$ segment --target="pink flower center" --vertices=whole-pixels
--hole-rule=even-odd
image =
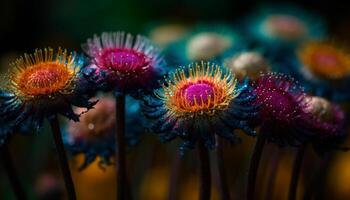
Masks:
[[[337,57],[331,54],[327,53],[318,53],[316,56],[316,62],[320,64],[320,65],[327,66],[332,66],[332,67],[337,65],[338,63]]]
[[[112,70],[122,73],[140,73],[148,69],[149,62],[148,58],[143,54],[131,49],[107,49],[102,52],[100,63],[101,62],[102,62],[102,66],[109,68]]]
[[[267,18],[266,24],[269,32],[274,35],[277,36],[288,38],[296,38],[301,36],[305,34],[307,30],[303,22],[293,16],[283,15],[274,15]]]
[[[197,83],[189,85],[185,89],[184,87],[184,92],[186,100],[191,104],[189,105],[196,105],[196,104],[200,106],[204,104],[204,105],[209,103],[209,99],[211,101],[213,101],[214,97],[214,89],[211,84],[205,83]]]

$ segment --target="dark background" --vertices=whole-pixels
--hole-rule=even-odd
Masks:
[[[35,48],[49,46],[55,47],[62,46],[69,48],[79,49],[81,43],[95,33],[99,33],[103,31],[122,30],[134,33],[144,31],[145,25],[152,21],[174,20],[187,21],[220,20],[234,22],[254,10],[257,5],[268,3],[250,0],[241,1],[215,0],[155,0],[151,1],[103,0],[39,0],[35,1],[17,0],[1,0],[0,7],[0,20],[1,34],[0,53],[13,52],[23,52],[27,51],[31,52]],[[350,7],[346,5],[346,1],[324,1],[314,0],[302,1],[292,1],[308,9],[318,13],[325,18],[329,28],[331,36],[335,35],[342,40],[346,40],[350,28],[349,11]]]

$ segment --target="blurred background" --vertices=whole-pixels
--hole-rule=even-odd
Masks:
[[[248,0],[243,1],[215,0],[155,0],[151,1],[103,0],[94,1],[90,0],[39,0],[35,1],[23,0],[0,0],[0,70],[6,71],[9,62],[25,52],[31,52],[36,48],[41,48],[49,46],[55,48],[60,46],[81,52],[80,44],[93,35],[106,31],[124,30],[133,33],[142,33],[148,35],[157,24],[166,23],[179,23],[188,25],[200,22],[222,21],[229,23],[235,23],[248,14],[253,12],[256,7],[267,2]],[[169,179],[171,174],[177,173],[179,177],[179,186],[177,192],[177,199],[188,200],[197,199],[198,189],[198,182],[195,152],[191,152],[186,155],[180,168],[176,169],[171,168],[176,160],[175,152],[177,144],[166,145],[162,144],[152,135],[145,135],[142,141],[138,146],[131,150],[129,155],[130,177],[133,187],[134,199],[151,200],[160,200],[167,199]],[[62,181],[54,154],[54,149],[51,136],[46,130],[39,134],[14,137],[10,144],[11,152],[14,157],[15,163],[30,199],[52,199],[53,196],[62,199]],[[76,157],[71,164],[75,183],[79,199],[89,200],[98,199],[115,199],[115,172],[113,166],[102,170],[98,166],[98,161],[82,172],[76,171],[82,158]],[[311,0],[305,1],[300,0],[292,2],[322,16],[326,22],[330,38],[335,38],[345,46],[350,45],[350,7],[346,6],[344,2]],[[287,148],[277,151],[276,145],[268,145],[265,157],[278,156],[282,158],[277,168],[275,188],[269,191],[267,187],[271,169],[264,158],[259,173],[258,187],[258,199],[264,199],[269,192],[271,199],[286,199],[290,175],[290,170],[295,150]],[[242,135],[243,143],[237,146],[225,145],[225,157],[229,183],[233,199],[243,199],[246,173],[254,139]],[[337,152],[332,155],[333,163],[327,176],[327,183],[318,195],[324,199],[343,200],[350,199],[350,153]],[[309,157],[304,166],[301,183],[299,190],[303,190],[316,166],[321,162],[310,148]],[[0,199],[14,199],[4,170],[0,167]],[[217,185],[214,177],[212,199],[218,199]]]

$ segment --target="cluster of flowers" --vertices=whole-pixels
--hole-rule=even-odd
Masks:
[[[222,24],[205,27],[201,25],[184,34],[182,38],[164,46],[164,54],[148,39],[139,35],[134,38],[131,34],[120,32],[103,33],[88,40],[82,46],[85,56],[59,49],[56,53],[52,48],[38,49],[32,54],[26,54],[12,63],[10,72],[3,80],[0,91],[0,116],[1,122],[0,145],[7,141],[13,132],[37,131],[41,128],[45,119],[52,120],[59,114],[71,120],[63,134],[67,150],[73,154],[85,153],[85,159],[82,169],[100,156],[102,164],[109,164],[114,154],[116,121],[115,117],[116,107],[112,97],[101,96],[98,92],[112,92],[114,96],[131,95],[127,99],[126,136],[129,146],[137,143],[140,134],[144,132],[143,125],[147,121],[146,129],[156,134],[164,141],[170,141],[176,138],[182,138],[180,152],[193,148],[197,142],[202,142],[209,149],[215,149],[217,135],[235,144],[240,140],[235,130],[242,130],[250,136],[256,136],[255,128],[260,126],[260,134],[264,134],[268,140],[282,146],[287,145],[297,146],[309,141],[320,152],[336,148],[346,135],[345,126],[345,114],[333,101],[349,101],[350,54],[324,39],[325,35],[323,24],[318,17],[300,14],[300,9],[291,10],[275,9],[262,9],[261,14],[249,17],[245,23],[249,24],[244,37],[230,26]],[[140,117],[141,110],[147,119]]]

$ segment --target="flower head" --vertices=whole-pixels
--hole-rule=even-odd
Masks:
[[[115,32],[111,33],[103,33],[100,37],[96,35],[92,39],[88,39],[86,44],[82,46],[87,55],[91,58],[91,62],[90,67],[102,72],[106,75],[106,82],[110,89],[112,89],[117,93],[129,93],[135,96],[141,91],[148,89],[154,89],[157,84],[157,80],[164,74],[164,61],[160,55],[159,50],[146,38],[140,35],[136,36],[136,40],[131,34],[126,34],[123,32]]]
[[[217,61],[225,52],[230,51],[234,51],[242,48],[244,44],[243,40],[230,26],[222,24],[220,25],[214,25],[211,24],[207,25],[199,25],[195,27],[192,32],[182,39],[170,46],[168,50],[169,58],[173,62],[172,65],[185,65],[191,62],[196,61]]]
[[[257,96],[255,103],[262,105],[259,113],[262,126],[262,132],[268,135],[269,140],[281,144],[289,143],[294,145],[300,143],[305,137],[300,131],[300,119],[304,114],[303,110],[307,105],[304,100],[305,94],[302,89],[292,78],[285,75],[273,73],[269,73],[261,76],[258,80],[254,82],[254,92]]]
[[[248,125],[248,121],[255,116],[257,107],[249,105],[255,97],[251,92],[247,82],[241,85],[232,75],[230,72],[214,64],[203,62],[189,65],[187,68],[180,68],[166,78],[162,89],[156,91],[155,96],[149,96],[144,99],[144,110],[147,117],[155,120],[151,129],[160,135],[163,140],[170,140],[178,136],[184,140],[184,142],[181,149],[191,148],[197,140],[203,140],[208,148],[214,148],[215,142],[215,134],[225,138],[232,142],[237,141],[237,136],[233,133],[234,129],[241,129],[253,135],[255,134],[254,130]]]
[[[190,27],[186,24],[180,23],[175,23],[177,22],[171,23],[153,22],[153,23],[148,26],[150,26],[150,30],[148,31],[150,39],[156,43],[158,45],[164,48],[167,48],[167,46],[180,39],[188,32],[189,28]]]
[[[312,41],[304,44],[298,51],[298,57],[301,63],[303,68],[302,70],[310,76],[310,78],[332,80],[341,79],[350,76],[350,53],[348,53],[344,50],[331,43],[323,41]]]
[[[262,43],[267,44],[284,45],[291,44],[305,40],[311,38],[316,38],[320,37],[324,34],[324,30],[323,23],[320,19],[321,18],[313,14],[309,13],[303,9],[293,5],[271,5],[269,6],[262,7],[255,13],[258,13],[251,17],[248,24],[250,33],[255,39]]]
[[[313,96],[308,96],[304,98],[308,105],[304,109],[305,114],[301,119],[304,125],[304,131],[308,131],[309,135],[313,135],[313,139],[312,141],[317,151],[324,151],[330,149],[339,148],[338,145],[339,143],[343,142],[346,136],[345,125],[345,114],[338,105],[332,103],[325,99],[321,97]]]
[[[261,73],[266,73],[271,71],[271,68],[269,64],[265,58],[260,54],[256,52],[241,52],[243,53],[236,54],[232,56],[230,56],[224,59],[224,65],[232,71],[232,73],[236,75],[238,79],[242,80],[247,77],[251,80],[255,80],[259,77]]]
[[[44,118],[51,118],[58,114],[62,114],[70,119],[77,121],[80,114],[73,113],[72,106],[83,107],[90,109],[97,102],[90,102],[89,99],[94,92],[95,84],[95,77],[83,69],[83,59],[73,54],[68,54],[66,50],[59,49],[55,54],[52,48],[42,50],[37,50],[31,55],[26,54],[11,64],[12,68],[5,82],[2,83],[0,94],[0,117],[6,120],[13,121],[15,126],[24,121],[31,122],[35,128],[40,128]]]
[[[350,53],[336,45],[335,43],[326,41],[311,41],[305,43],[298,49],[297,49],[295,61],[289,61],[293,64],[290,69],[298,78],[309,92],[317,96],[321,96],[334,101],[347,101],[350,97],[350,93],[348,85],[350,80]]]
[[[265,47],[268,54],[274,55],[284,53],[280,50],[294,49],[299,43],[312,38],[318,38],[323,37],[325,30],[322,19],[318,16],[309,12],[304,9],[294,5],[288,4],[282,4],[278,5],[266,5],[258,9],[253,15],[249,17],[246,23],[247,30],[252,39],[257,43]]]
[[[84,169],[98,157],[101,157],[100,165],[107,165],[111,163],[111,157],[113,157],[115,153],[115,142],[116,118],[115,100],[110,97],[102,97],[93,109],[81,116],[80,121],[76,122],[70,121],[67,125],[67,130],[65,131],[64,138],[65,144],[69,152],[74,155],[83,153],[86,159],[79,169]],[[138,135],[142,133],[142,123],[137,115],[139,111],[139,103],[130,98],[127,98],[127,106],[131,108],[131,109],[127,111],[126,121],[127,125],[126,138],[128,145],[135,145],[138,141]],[[83,108],[77,108],[75,112],[83,112]]]

